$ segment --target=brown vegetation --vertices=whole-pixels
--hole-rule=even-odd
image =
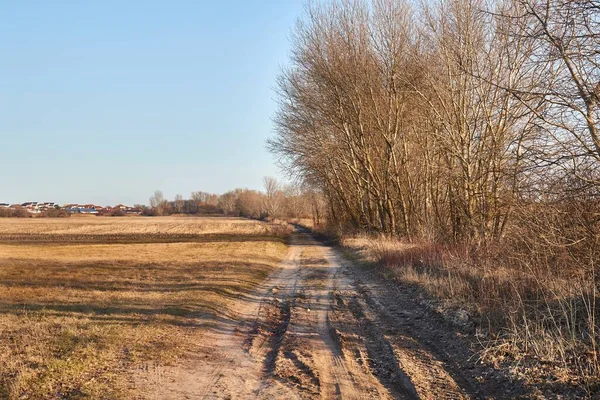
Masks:
[[[65,218],[70,217],[70,216],[69,212],[63,209],[50,209],[46,211],[45,211],[40,214],[40,217],[51,218]]]
[[[466,331],[477,335],[482,346],[481,358],[494,364],[518,361],[513,371],[528,383],[552,384],[558,389],[585,387],[589,393],[597,393],[599,388],[596,325],[599,316],[595,297],[593,271],[568,266],[575,258],[560,251],[549,254],[543,245],[533,253],[525,247],[521,252],[506,253],[504,248],[490,248],[475,250],[466,246],[403,242],[381,238],[348,238],[343,241],[343,245],[367,261],[383,267],[382,273],[389,278],[416,286],[426,292],[430,307]],[[561,258],[564,269],[555,269],[547,260]],[[585,245],[571,251],[585,251],[578,257],[587,258]]]
[[[165,199],[161,191],[156,191],[150,199],[150,207],[143,210],[143,216],[157,216],[186,214],[238,216],[255,219],[269,219],[278,218],[297,219],[302,218],[307,219],[312,218],[312,225],[319,225],[323,223],[325,207],[322,195],[308,186],[292,184],[284,185],[278,182],[274,177],[264,177],[264,192],[248,189],[235,189],[220,195],[198,191],[191,194],[191,199],[185,200],[181,194],[176,195],[174,201],[169,201]]]
[[[286,253],[285,236],[290,230],[260,222],[228,218],[154,218],[133,217],[124,219],[87,218],[3,220],[0,224],[0,398],[122,398],[135,396],[131,374],[151,362],[156,365],[167,363],[193,349],[193,338],[203,335],[209,327],[227,325],[231,304],[257,285],[279,263]]]
[[[27,218],[32,216],[32,214],[27,211],[28,210],[22,209],[16,209],[0,208],[0,218]]]
[[[268,143],[289,173],[322,192],[327,200],[329,231],[341,235],[364,233],[393,239],[391,248],[379,244],[376,259],[394,271],[395,276],[420,285],[436,296],[447,299],[478,314],[479,329],[491,349],[512,349],[510,356],[530,355],[545,362],[557,363],[590,385],[600,373],[598,350],[600,327],[598,247],[600,236],[598,213],[600,149],[599,142],[600,10],[594,2],[515,0],[486,2],[479,0],[438,1],[417,7],[405,0],[353,2],[337,1],[310,7],[294,34],[291,65],[279,78],[280,107],[276,120],[277,136]]]

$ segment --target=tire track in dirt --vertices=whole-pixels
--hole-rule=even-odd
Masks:
[[[298,233],[293,236],[288,255],[278,271],[272,274],[248,299],[237,302],[230,324],[216,327],[203,341],[201,354],[191,355],[187,361],[163,373],[160,383],[147,398],[183,398],[334,399],[361,399],[466,398],[465,393],[455,381],[443,362],[410,336],[402,326],[402,322],[383,310],[372,294],[345,269],[337,252],[317,242],[308,234]]]
[[[238,320],[243,321],[231,331],[220,337],[217,347],[224,350],[226,354],[225,359],[229,358],[233,362],[220,365],[218,376],[213,375],[213,381],[209,379],[204,390],[207,394],[205,398],[216,392],[216,398],[236,398],[250,393],[258,395],[264,392],[265,396],[272,397],[288,396],[291,394],[282,387],[267,386],[262,378],[265,371],[269,371],[277,356],[290,319],[290,298],[294,295],[301,253],[298,248],[292,247],[281,267],[280,271],[269,278],[261,285],[261,289],[255,294],[256,302],[252,304],[239,304],[238,311]],[[259,341],[257,347],[247,333],[248,322],[253,321],[252,326],[258,326],[258,333],[262,332],[258,320],[265,313],[267,324],[262,330],[270,335],[265,340]],[[252,352],[244,351],[244,343],[249,341]],[[255,359],[262,359],[262,364],[257,363]],[[240,343],[239,338],[248,338]],[[240,366],[244,362],[248,362],[245,367]]]
[[[295,328],[304,340],[298,340],[302,348],[309,349],[315,368],[314,372],[319,378],[319,396],[324,399],[342,398],[353,399],[364,399],[373,398],[369,390],[377,382],[373,382],[358,369],[350,371],[339,346],[332,335],[329,317],[332,308],[334,278],[337,274],[340,265],[330,262],[329,250],[316,244],[312,239],[309,243],[313,246],[312,257],[303,259],[303,288],[301,301],[304,307],[297,313],[297,327],[301,325],[302,329]]]
[[[263,391],[263,364],[248,352],[250,347],[255,348],[258,357],[263,360],[268,352],[270,341],[255,342],[251,339],[262,337],[259,321],[262,314],[272,311],[273,295],[290,281],[295,281],[294,277],[298,272],[300,256],[300,247],[291,246],[288,254],[278,270],[273,273],[254,291],[243,300],[238,301],[233,308],[235,312],[230,317],[230,322],[220,324],[205,334],[198,345],[199,351],[195,354],[191,354],[177,365],[159,368],[160,374],[152,371],[143,373],[141,379],[135,379],[145,388],[142,398],[159,400],[175,398],[180,399],[211,399],[256,398],[260,394],[265,398],[282,398],[297,399],[293,392],[282,385],[270,386]]]
[[[332,372],[335,389],[335,396],[323,391],[323,398],[367,399],[374,398],[384,398],[389,395],[383,386],[378,383],[371,375],[362,370],[354,360],[345,356],[339,336],[335,328],[332,324],[331,317],[335,311],[334,302],[334,293],[337,287],[346,284],[346,280],[342,278],[340,269],[341,265],[332,249],[326,249],[323,254],[328,266],[328,274],[325,289],[320,291],[320,299],[327,305],[320,308],[317,316],[319,333],[323,343],[327,346],[328,352],[323,351],[323,358],[328,359],[329,363],[328,367]]]

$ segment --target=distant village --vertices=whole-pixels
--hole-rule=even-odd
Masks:
[[[40,214],[52,210],[63,210],[70,214],[85,214],[98,215],[125,214],[140,215],[143,211],[143,207],[132,207],[121,204],[114,206],[108,206],[104,207],[92,204],[66,204],[62,205],[52,202],[24,202],[26,203],[18,204],[0,203],[0,208],[14,210],[25,210],[32,214]]]

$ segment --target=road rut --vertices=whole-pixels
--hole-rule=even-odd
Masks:
[[[324,246],[305,233],[296,233],[293,237],[288,255],[278,270],[269,276],[249,298],[237,303],[231,324],[213,329],[204,339],[201,354],[192,354],[180,365],[162,369],[146,379],[145,398],[154,399],[174,398],[209,399],[271,399],[275,398],[298,399],[427,399],[480,397],[479,393],[432,347],[415,337],[405,325],[406,319],[395,318],[392,312],[353,274],[351,265],[343,261],[335,249]]]

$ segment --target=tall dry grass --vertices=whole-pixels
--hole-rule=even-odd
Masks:
[[[568,209],[559,205],[551,209],[545,206],[543,214],[533,206],[518,210],[516,216],[521,222],[511,228],[504,241],[473,246],[447,245],[426,242],[408,243],[390,239],[361,237],[344,240],[344,245],[358,252],[363,258],[383,267],[382,271],[390,277],[423,289],[433,298],[443,301],[442,309],[465,311],[474,323],[484,348],[481,356],[494,361],[510,360],[520,362],[526,359],[536,360],[556,372],[552,379],[571,385],[584,385],[591,390],[597,390],[600,383],[600,360],[598,352],[600,341],[600,309],[598,265],[600,258],[598,218],[589,212],[589,204],[581,204],[579,208],[570,203]]]

